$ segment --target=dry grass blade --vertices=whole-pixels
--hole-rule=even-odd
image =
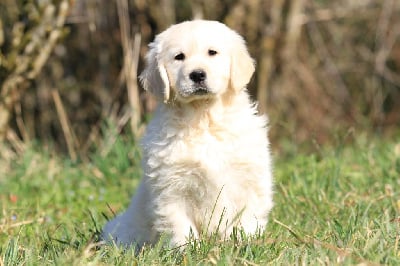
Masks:
[[[27,220],[15,223],[9,224],[0,224],[0,230],[2,231],[6,231],[8,229],[22,226],[34,223],[41,223],[46,219],[42,218],[38,218],[40,219],[32,220]]]
[[[291,228],[287,225],[281,222],[276,219],[272,220],[277,224],[283,227],[289,231],[296,239],[303,243],[307,244],[307,241],[304,239],[297,233]]]
[[[137,79],[137,72],[140,50],[141,38],[140,34],[136,33],[133,40],[132,39],[130,25],[131,25],[128,12],[129,9],[127,0],[118,0],[117,3],[118,16],[119,20],[123,51],[124,55],[124,64],[123,68],[125,79],[126,84],[128,92],[128,98],[130,106],[132,111],[131,118],[130,122],[132,131],[135,136],[139,135],[140,131],[140,122],[141,112],[139,96],[139,91]]]
[[[52,95],[56,108],[57,112],[62,128],[67,145],[68,150],[70,157],[73,161],[76,161],[77,157],[77,153],[76,152],[75,147],[77,147],[76,142],[73,131],[72,130],[70,126],[70,123],[62,103],[61,98],[57,90],[52,90]]]

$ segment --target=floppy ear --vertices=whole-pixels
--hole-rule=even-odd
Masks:
[[[242,37],[234,33],[237,35],[232,43],[234,43],[232,48],[231,61],[231,71],[230,75],[231,83],[232,88],[236,91],[243,89],[249,82],[255,70],[255,63],[249,54],[246,47],[245,42]]]
[[[169,99],[170,89],[168,76],[164,65],[159,62],[159,53],[160,45],[157,40],[149,45],[150,50],[146,56],[146,66],[145,68],[139,77],[144,89],[154,94],[158,99],[162,100],[166,103]]]

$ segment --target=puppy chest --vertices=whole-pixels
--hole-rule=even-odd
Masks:
[[[165,145],[161,145],[146,152],[144,160],[146,175],[155,180],[159,186],[177,190],[181,194],[196,194],[203,196],[209,193],[215,193],[215,190],[219,190],[223,187],[233,192],[239,190],[247,190],[249,186],[263,175],[264,167],[253,158],[255,158],[267,161],[267,153],[260,150],[254,149],[252,156],[239,147],[239,143],[221,141],[212,136],[202,136],[201,140],[191,141],[176,140]]]
[[[220,170],[226,167],[227,162],[231,159],[234,149],[232,144],[228,143],[222,143],[213,137],[205,135],[201,139],[180,138],[161,145],[153,145],[151,148],[144,151],[145,156],[144,161],[150,171],[170,171],[170,175],[175,172],[183,177],[184,177],[186,172],[189,176],[194,170],[200,173],[197,175],[204,177],[211,172]]]

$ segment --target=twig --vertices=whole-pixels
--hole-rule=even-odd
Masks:
[[[271,1],[271,7],[269,13],[271,21],[265,28],[261,41],[260,50],[260,56],[258,60],[258,68],[257,73],[263,73],[258,75],[257,80],[257,87],[259,88],[257,92],[257,99],[259,103],[258,109],[261,113],[265,113],[267,108],[267,104],[269,100],[269,90],[270,84],[273,79],[273,74],[276,69],[277,65],[277,59],[275,54],[279,54],[281,47],[279,44],[282,27],[282,14],[284,7],[284,1]]]
[[[31,79],[35,78],[40,71],[50,55],[57,41],[60,37],[62,32],[62,28],[64,24],[69,8],[69,5],[67,1],[63,1],[65,2],[60,3],[59,14],[55,22],[56,27],[50,34],[46,42],[43,42],[44,46],[40,48],[38,56],[35,59],[33,63],[33,69],[27,73],[28,78]],[[49,9],[52,7],[51,5],[47,8]]]
[[[1,19],[0,21],[0,46],[2,46],[5,40],[4,34],[5,36],[4,32],[3,23]],[[0,261],[1,262],[1,259]],[[0,264],[1,266],[1,263]]]
[[[15,109],[14,107],[16,118],[15,117],[17,125],[17,126],[22,136],[22,139],[25,141],[29,141],[29,135],[26,128],[25,124],[22,117],[22,112],[21,103],[19,102],[15,104]]]
[[[303,0],[296,0],[291,3],[289,13],[287,19],[287,30],[285,38],[286,40],[286,46],[283,50],[286,61],[293,60],[296,56],[298,42],[300,38],[302,25],[301,24],[301,14],[303,13],[305,1]]]
[[[390,24],[390,20],[393,12],[394,2],[394,0],[384,0],[380,16],[378,21],[377,30],[375,36],[376,41],[377,45],[380,48],[384,48],[385,44],[385,38],[384,38],[387,33]]]
[[[394,7],[394,0],[385,0],[382,9],[380,17],[378,23],[375,40],[376,44],[375,67],[376,72],[383,77],[396,85],[400,85],[400,75],[389,69],[386,65],[389,56],[394,46],[397,41],[400,34],[400,25],[392,25],[390,22],[393,13]],[[389,31],[389,26],[392,26],[393,31]]]
[[[42,68],[49,57],[58,39],[60,38],[62,30],[69,8],[69,0],[63,0],[59,6],[59,11],[57,15],[54,15],[55,9],[53,5],[48,5],[43,14],[43,18],[40,23],[29,32],[29,35],[34,36],[39,36],[36,38],[30,38],[27,44],[21,47],[15,60],[17,61],[15,68],[5,79],[0,88],[0,142],[2,142],[6,136],[8,125],[11,115],[10,115],[15,103],[19,101],[26,89],[28,89],[31,81],[39,74]],[[43,34],[43,28],[50,28],[52,31],[48,36]]]
[[[75,146],[74,144],[76,143],[72,129],[71,129],[69,121],[64,108],[59,94],[57,90],[53,89],[51,93],[56,107],[57,112],[61,125],[67,145],[67,148],[70,156],[73,161],[76,161],[77,157],[77,154],[75,150]]]
[[[335,87],[335,91],[339,97],[332,96],[341,103],[345,102],[346,100],[350,99],[348,88],[343,80],[341,74],[333,60],[331,55],[328,49],[325,41],[318,27],[315,23],[308,24],[308,28],[310,32],[310,37],[314,45],[317,54],[320,59],[324,64],[325,70],[330,79],[324,79],[325,85],[330,86],[331,82],[330,80],[334,80]]]
[[[298,20],[301,25],[305,25],[309,23],[323,22],[346,18],[351,16],[360,9],[360,6],[354,6],[356,7],[326,8],[328,9],[322,8],[318,9],[314,11],[312,15],[308,14],[300,14]],[[369,8],[360,13],[358,13],[357,16],[364,17],[369,17],[375,12],[374,8]]]
[[[16,150],[17,154],[22,154],[25,150],[24,146],[22,142],[15,132],[11,129],[7,129],[6,138],[13,147]]]
[[[80,150],[81,154],[87,154],[88,149],[91,147],[92,143],[95,143],[99,135],[99,133],[100,129],[98,124],[96,124],[92,126],[86,142],[82,145]]]
[[[103,156],[107,155],[109,151],[110,151],[112,146],[115,142],[117,139],[117,134],[119,134],[122,130],[129,120],[130,116],[131,118],[131,114],[128,110],[127,112],[124,112],[123,114],[118,120],[116,124],[117,124],[117,129],[116,134],[113,135],[108,138],[107,138],[105,146],[102,149],[100,153]]]

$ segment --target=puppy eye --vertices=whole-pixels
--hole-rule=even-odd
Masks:
[[[173,58],[176,60],[183,61],[185,58],[185,54],[184,53],[180,53],[178,54]]]
[[[208,51],[208,55],[213,56],[217,54],[218,52],[214,50],[210,49]]]

